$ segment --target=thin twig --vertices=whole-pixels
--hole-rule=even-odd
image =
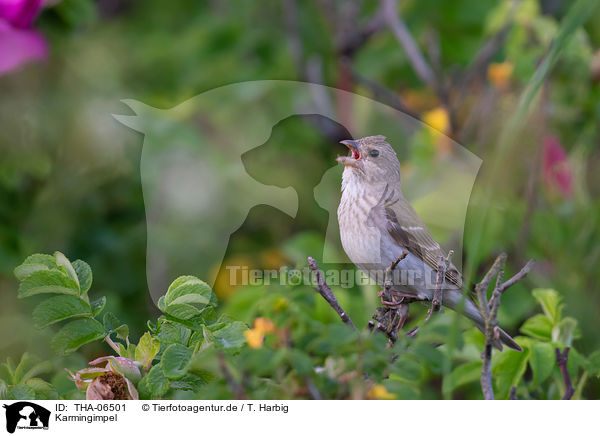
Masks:
[[[379,331],[383,333],[387,336],[389,341],[388,346],[392,346],[398,338],[398,331],[404,324],[408,318],[409,308],[409,302],[415,301],[402,296],[400,300],[396,300],[396,296],[393,291],[393,273],[398,264],[409,254],[405,250],[397,259],[392,262],[385,272],[384,278],[383,289],[379,294],[381,298],[382,306],[377,308],[376,312],[372,317],[377,323],[370,321],[368,326],[371,331]]]
[[[222,352],[219,352],[217,355],[219,367],[222,373],[225,380],[232,391],[236,400],[241,400],[246,398],[245,393],[242,384],[236,381],[227,367],[226,363],[225,358]]]
[[[529,261],[522,269],[522,270],[506,282],[504,282],[504,268],[507,257],[505,253],[501,253],[497,258],[480,283],[475,286],[478,297],[478,307],[484,322],[483,330],[485,337],[485,341],[484,350],[482,354],[482,370],[480,382],[485,400],[493,400],[494,396],[491,373],[492,351],[494,344],[497,344],[500,338],[501,331],[497,325],[497,318],[501,297],[504,291],[517,281],[523,278],[531,268],[533,261]],[[495,275],[496,281],[489,304],[487,300],[487,290]]]
[[[110,347],[120,355],[120,349],[110,337],[110,334],[109,333],[104,339]]]
[[[530,259],[526,264],[520,271],[507,281],[503,283],[499,291],[502,293],[511,286],[515,283],[520,280],[526,275],[530,272],[536,260]]]
[[[317,291],[337,313],[344,324],[349,326],[356,330],[356,327],[347,313],[342,308],[339,304],[334,294],[326,283],[320,270],[314,258],[308,257],[309,266],[315,277]]]
[[[525,277],[531,270],[535,263],[535,259],[530,259],[526,264],[519,272],[502,284],[498,290],[499,294],[502,295],[507,289],[518,281]],[[494,303],[495,298],[495,294],[493,294],[488,305],[490,309]]]
[[[438,87],[434,73],[424,57],[406,25],[397,11],[396,0],[382,0],[381,4],[389,27],[392,32],[404,50],[411,65],[419,78],[436,91]]]
[[[512,400],[516,400],[518,399],[516,393],[516,386],[513,385],[510,390],[509,399]]]
[[[310,378],[310,377],[306,376],[304,379],[305,381],[306,387],[312,399],[316,400],[320,400],[323,398],[322,397],[316,386],[314,384]]]
[[[559,348],[555,348],[556,360],[565,384],[565,393],[562,399],[565,400],[570,400],[572,397],[575,391],[572,385],[572,382],[568,370],[567,366],[568,360],[568,355],[571,347],[566,346],[561,354]]]

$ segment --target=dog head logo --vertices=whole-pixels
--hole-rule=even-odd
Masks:
[[[22,401],[8,405],[4,405],[6,416],[6,428],[9,433],[14,433],[16,428],[23,429],[47,429],[49,425],[50,414],[51,412],[43,407],[31,402]]]

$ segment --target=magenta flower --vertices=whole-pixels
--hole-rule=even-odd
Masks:
[[[31,61],[45,59],[49,51],[45,40],[41,34],[32,28],[33,23],[43,5],[43,0],[0,0],[0,75],[10,72]]]
[[[559,140],[553,136],[549,136],[544,139],[543,146],[544,146],[543,167],[542,177],[545,185],[550,191],[558,191],[564,197],[569,197],[572,193],[572,172],[570,163],[567,155]]]

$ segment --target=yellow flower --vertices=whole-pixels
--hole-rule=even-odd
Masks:
[[[268,319],[260,317],[254,320],[254,329],[259,331],[264,334],[265,333],[274,333],[275,331],[275,326],[273,322]]]
[[[244,334],[248,344],[251,348],[257,349],[262,347],[263,342],[264,338],[264,333],[257,329],[249,329],[244,332]]]
[[[383,385],[377,384],[371,388],[367,394],[368,399],[391,400],[396,398],[394,394],[389,393],[385,387]]]
[[[438,137],[440,133],[444,134],[448,133],[450,125],[449,116],[446,110],[442,107],[439,107],[427,112],[423,116],[423,122],[427,124],[438,132],[432,132],[434,137]]]
[[[501,63],[491,63],[488,67],[487,72],[488,80],[497,88],[503,90],[507,89],[514,69],[513,63],[505,61]]]

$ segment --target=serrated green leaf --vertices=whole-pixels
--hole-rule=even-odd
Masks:
[[[466,384],[479,380],[481,376],[482,365],[480,361],[473,361],[461,365],[453,369],[451,373],[443,379],[443,392],[450,394],[456,389]]]
[[[165,296],[165,303],[167,307],[176,304],[194,304],[198,305],[200,309],[205,306],[211,304],[215,299],[214,294],[210,286],[203,281],[193,276],[182,276],[173,281],[169,287]]]
[[[48,270],[56,267],[56,260],[53,256],[44,254],[33,254],[25,259],[23,263],[14,269],[14,273],[18,280],[22,280],[26,277],[33,272],[41,270]]]
[[[73,269],[76,273],[80,287],[81,293],[84,294],[88,292],[91,286],[93,279],[92,271],[90,266],[83,260],[77,259],[72,264]]]
[[[78,284],[66,274],[57,269],[52,270],[41,270],[35,271],[30,274],[21,281],[18,291],[18,298],[24,298],[43,293],[49,293],[73,295],[78,295],[79,289]]]
[[[92,311],[92,313],[94,317],[100,314],[104,308],[106,304],[106,300],[107,301],[105,296],[103,296],[91,302],[90,304]]]
[[[172,344],[164,351],[161,361],[161,367],[165,376],[170,379],[178,379],[182,377],[186,374],[190,364],[192,356],[192,350],[180,344]]]
[[[191,333],[189,329],[177,323],[170,321],[162,320],[157,328],[157,336],[159,340],[163,346],[173,343],[180,343],[186,346]]]
[[[550,320],[546,315],[538,314],[527,320],[520,329],[522,333],[537,339],[548,341],[551,341],[552,337],[552,330],[553,326]]]
[[[512,386],[518,386],[526,370],[529,357],[530,351],[521,341],[517,341],[524,349],[523,351],[507,350],[503,351],[492,371],[495,377],[496,391],[496,398],[501,399],[508,399],[509,393]]]
[[[532,294],[542,307],[543,311],[552,323],[554,325],[560,321],[562,309],[562,303],[561,305],[562,298],[555,289],[533,289]]]
[[[217,330],[211,331],[213,341],[216,347],[220,349],[234,349],[243,346],[246,342],[244,332],[249,329],[244,323],[237,321],[228,324]]]
[[[138,385],[138,389],[142,399],[157,399],[164,395],[168,390],[170,386],[170,381],[165,376],[160,366],[161,365],[154,365],[145,377],[141,379]]]
[[[58,251],[57,250],[54,254],[56,261],[57,265],[64,267],[69,277],[77,284],[77,289],[81,290],[79,279],[75,270],[72,264],[64,254]]]
[[[554,347],[549,343],[535,341],[531,348],[530,361],[530,365],[532,369],[533,377],[533,383],[532,387],[537,387],[542,383],[550,376],[556,363],[555,358]]]
[[[193,374],[188,373],[183,377],[177,380],[173,380],[171,383],[171,388],[175,390],[180,390],[195,391],[199,390],[202,386],[206,385],[209,381],[214,380],[216,377],[210,373],[204,373],[199,375]]]
[[[65,325],[61,329],[52,339],[50,344],[53,352],[59,355],[66,355],[75,351],[84,344],[105,338],[106,332],[102,324],[94,319],[87,318],[84,319],[72,321]]]
[[[73,317],[87,316],[92,317],[92,311],[90,306],[87,302],[76,296],[68,295],[60,295],[49,298],[40,303],[33,311],[32,315],[34,326],[39,329],[42,329],[57,322]]]
[[[183,320],[188,320],[195,317],[200,315],[201,311],[195,307],[189,304],[171,304],[166,307],[166,313],[176,318]]]
[[[150,333],[146,332],[140,339],[135,351],[135,360],[143,364],[144,367],[148,368],[156,355],[159,351],[160,347],[160,343],[158,339],[152,337]]]
[[[103,321],[104,327],[108,333],[116,333],[118,337],[122,339],[126,339],[129,333],[129,327],[125,324],[120,321],[113,313],[109,312],[104,314]]]

